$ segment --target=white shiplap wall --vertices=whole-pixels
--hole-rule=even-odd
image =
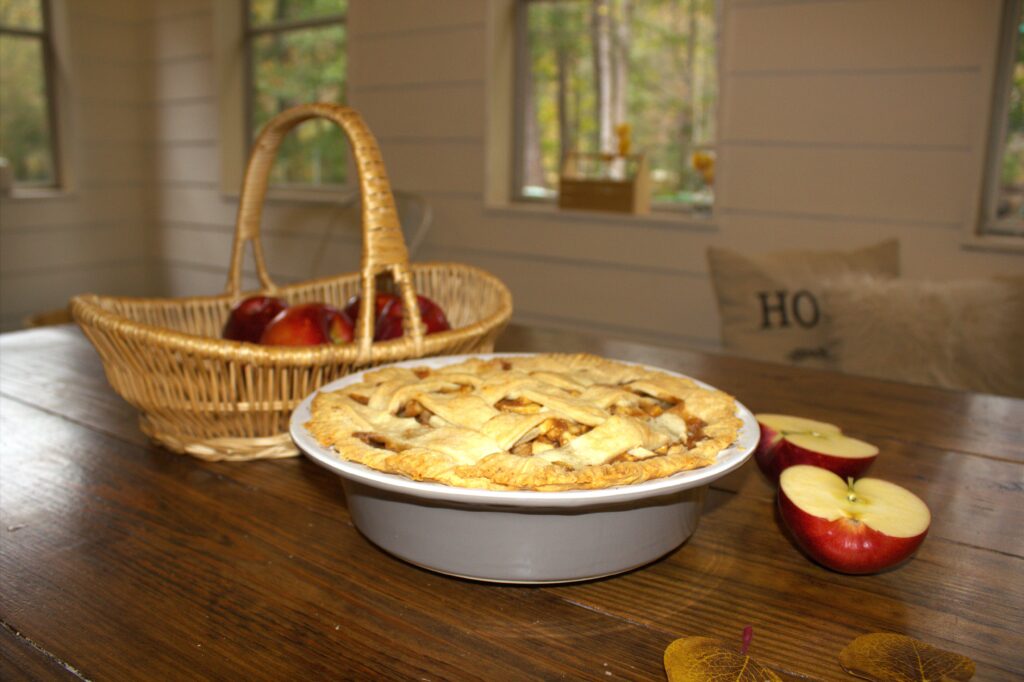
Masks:
[[[965,277],[1024,271],[1023,254],[965,249],[962,242],[977,209],[994,66],[1000,0],[734,0],[726,3],[723,28],[721,141],[716,214],[712,221],[636,219],[484,205],[487,145],[506,142],[488,139],[488,3],[478,0],[353,0],[350,4],[350,98],[377,134],[394,186],[426,195],[435,209],[434,225],[423,258],[475,263],[499,275],[513,290],[518,320],[709,348],[716,343],[718,319],[706,271],[705,250],[711,244],[751,251],[855,247],[893,236],[902,241],[904,273],[911,277]],[[208,293],[222,289],[236,202],[219,193],[211,0],[160,1],[154,11],[156,176],[154,256],[161,265],[163,291],[175,294]],[[357,267],[358,236],[327,206],[274,203],[264,218],[272,272],[283,282]]]
[[[46,198],[0,198],[0,330],[18,329],[26,315],[65,306],[70,296],[85,291],[142,295],[151,290],[147,277],[148,240],[151,235],[152,159],[148,122],[152,113],[147,45],[151,24],[147,4],[128,0],[55,0],[56,17],[62,39],[58,69],[67,86],[59,103],[68,119],[69,135],[60,141],[74,182],[68,190]]]

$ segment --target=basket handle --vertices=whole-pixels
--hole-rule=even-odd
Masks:
[[[278,289],[267,272],[259,235],[264,200],[268,186],[270,169],[284,136],[299,123],[316,118],[325,118],[339,125],[348,137],[354,154],[362,199],[362,227],[361,288],[363,304],[356,322],[355,337],[361,359],[369,358],[373,332],[377,276],[389,271],[402,297],[405,331],[412,340],[417,353],[422,354],[425,327],[421,319],[408,261],[408,255],[388,177],[376,140],[357,111],[345,106],[327,103],[311,103],[287,109],[270,120],[257,137],[247,165],[239,205],[226,292],[236,297],[240,294],[243,257],[246,244],[251,242],[258,277],[263,290],[272,293]]]

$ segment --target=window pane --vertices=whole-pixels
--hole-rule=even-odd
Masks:
[[[526,196],[553,196],[556,189],[560,161],[566,152],[615,151],[615,127],[624,122],[631,126],[633,150],[648,154],[655,201],[710,206],[714,171],[715,108],[717,96],[715,0],[575,0],[571,2],[536,1],[527,3],[527,49],[522,140],[522,194]]]
[[[4,64],[0,72],[0,155],[9,160],[16,183],[37,184],[54,184],[55,180],[44,65],[42,40],[38,38],[0,34],[0,63]]]
[[[347,9],[347,0],[249,0],[249,14],[251,26],[266,26],[281,22],[285,22],[329,16],[343,15]]]
[[[1024,42],[1018,34],[1016,59],[1011,76],[1012,81],[1009,93],[1008,117],[1006,135],[1004,142],[996,214],[997,219],[1024,219]],[[1024,24],[1017,30],[1024,33]]]
[[[17,28],[35,30],[42,30],[43,22],[41,0],[0,0],[0,26],[11,28]]]
[[[252,131],[255,136],[272,116],[289,107],[310,102],[344,102],[344,87],[346,68],[344,26],[333,26],[296,30],[257,36],[252,39],[252,63],[253,85]],[[285,138],[272,172],[272,183],[332,184],[345,182],[347,143],[341,130],[328,121],[312,121],[300,125]]]

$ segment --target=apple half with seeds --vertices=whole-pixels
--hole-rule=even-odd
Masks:
[[[755,453],[755,460],[763,473],[773,482],[777,482],[781,472],[791,466],[802,464],[817,466],[833,472],[843,478],[861,476],[871,465],[879,452],[876,446],[845,435],[835,425],[806,418],[776,414],[757,414],[756,418],[760,426],[761,434]]]
[[[904,561],[914,553],[924,540],[931,521],[930,511],[922,500],[906,489],[887,481],[870,478],[844,480],[832,472],[815,466],[795,465],[781,473],[778,500],[781,517],[799,546],[814,560],[826,567],[842,573],[863,574],[875,573]]]

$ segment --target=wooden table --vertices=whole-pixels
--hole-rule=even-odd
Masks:
[[[849,679],[836,663],[837,654],[855,636],[876,631],[902,632],[976,659],[979,680],[1012,679],[1024,669],[1024,401],[911,386],[691,352],[512,327],[502,339],[502,350],[590,351],[689,373],[732,393],[753,410],[792,413],[834,422],[883,449],[872,473],[910,488],[930,503],[935,523],[917,557],[894,571],[856,578],[829,572],[806,559],[778,528],[772,491],[752,463],[712,487],[700,526],[688,543],[664,559],[628,574],[585,583],[545,587],[498,586],[445,577],[403,563],[378,550],[354,530],[337,477],[303,458],[238,464],[203,462],[153,447],[138,430],[134,411],[107,387],[97,355],[75,328],[66,326],[0,336],[2,444],[0,460],[0,679],[180,679],[664,679],[662,652],[677,637],[705,634],[738,644],[743,626],[754,625],[753,656],[791,678]]]

